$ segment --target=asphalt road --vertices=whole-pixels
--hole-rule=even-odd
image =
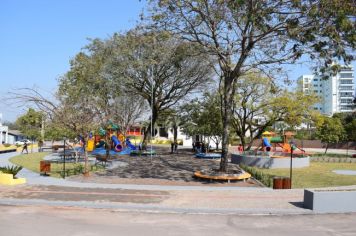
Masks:
[[[124,212],[109,210],[74,208],[63,208],[43,206],[0,206],[0,235],[23,236],[33,235],[40,236],[57,235],[66,236],[119,235],[143,235],[148,236],[152,235],[156,236],[167,235],[230,235],[259,236],[263,235],[300,236],[306,235],[321,236],[326,236],[334,235],[347,236],[356,235],[356,223],[355,225],[356,214],[301,215],[282,215],[278,216],[264,215],[232,215],[210,214],[170,214],[158,213]]]

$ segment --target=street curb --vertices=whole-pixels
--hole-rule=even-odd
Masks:
[[[156,213],[179,214],[202,214],[225,215],[305,215],[316,214],[312,211],[307,209],[292,210],[288,209],[279,209],[257,208],[209,208],[183,208],[165,207],[149,204],[126,204],[103,202],[75,201],[53,201],[37,199],[18,199],[4,198],[0,200],[0,205],[7,206],[45,206],[69,208],[78,208],[93,209],[110,210],[116,212]]]

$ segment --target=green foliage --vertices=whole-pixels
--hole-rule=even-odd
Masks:
[[[323,122],[322,125],[318,126],[317,129],[317,133],[318,139],[319,137],[322,142],[329,143],[336,143],[340,141],[342,141],[345,136],[344,128],[343,127],[341,121],[337,118],[333,118],[325,117]]]
[[[332,116],[335,118],[339,118],[341,121],[343,126],[346,133],[346,140],[349,141],[356,141],[356,113],[354,112],[352,113],[337,113]]]
[[[241,77],[239,81],[234,102],[234,115],[232,121],[232,126],[237,135],[240,139],[243,146],[246,146],[245,143],[246,136],[253,134],[252,140],[260,137],[263,132],[272,128],[272,125],[276,125],[276,129],[284,129],[289,126],[295,127],[303,122],[307,121],[311,123],[318,118],[318,113],[316,113],[310,108],[317,100],[316,96],[312,95],[304,94],[300,91],[292,92],[286,90],[278,89],[270,79],[261,75],[260,73],[251,73]],[[252,142],[249,142],[247,149],[251,148]]]
[[[19,128],[22,134],[32,139],[39,139],[41,136],[41,126],[44,115],[42,112],[35,111],[34,109],[30,108],[29,109],[26,114],[25,114],[21,116],[16,120],[16,124]]]
[[[294,63],[300,59],[302,55],[309,55],[312,60],[316,62],[314,66],[324,74],[329,71],[334,74],[338,66],[331,66],[333,60],[343,61],[348,65],[354,58],[354,51],[356,44],[356,31],[354,25],[354,18],[349,16],[355,15],[354,0],[337,1],[333,0],[307,1],[291,1],[277,0],[255,1],[252,5],[250,1],[177,0],[149,0],[153,10],[151,15],[154,23],[164,29],[179,35],[190,42],[194,42],[201,46],[201,51],[207,55],[211,55],[215,60],[216,69],[219,75],[222,95],[222,113],[224,121],[224,137],[229,137],[229,124],[233,111],[234,88],[238,86],[239,79],[252,69],[262,72],[272,79],[281,72],[285,63]],[[221,160],[221,171],[227,171],[227,152],[223,152]],[[287,120],[293,124],[299,121],[298,115],[299,109],[295,112],[291,111],[291,117]],[[223,150],[227,150],[228,138],[223,138]],[[290,99],[284,101],[280,99],[280,105],[292,100]]]
[[[245,170],[245,171],[249,173],[256,179],[266,186],[268,187],[272,187],[273,185],[273,178],[276,176],[271,174],[265,173],[258,168],[254,167],[252,167],[244,165],[240,165],[241,168]]]
[[[6,147],[10,147],[12,145],[8,143],[4,143],[3,146]]]
[[[211,137],[217,146],[220,142],[222,137],[223,130],[222,127],[221,106],[221,102],[220,97],[218,93],[205,93],[203,98],[194,100],[189,103],[185,104],[181,107],[181,116],[183,132],[190,136],[199,135],[203,135],[207,137]]]
[[[7,166],[5,167],[0,167],[0,172],[8,174],[12,174],[15,177],[18,173],[19,172],[21,171],[23,167],[21,166]]]
[[[116,77],[123,77],[126,90],[145,100],[152,110],[152,125],[154,126],[161,113],[172,108],[178,104],[178,102],[184,99],[193,92],[199,91],[203,85],[209,82],[209,77],[211,69],[208,55],[200,54],[196,44],[185,42],[166,31],[154,28],[150,30],[139,28],[130,31],[125,35],[114,35],[111,41],[116,47],[113,57],[110,73]],[[151,122],[146,129],[143,143],[149,138]]]
[[[45,138],[48,140],[63,140],[63,137],[71,138],[75,138],[77,134],[71,130],[64,126],[56,125],[55,123],[51,123],[45,127]]]

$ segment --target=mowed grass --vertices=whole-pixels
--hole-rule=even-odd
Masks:
[[[356,175],[340,175],[331,171],[336,170],[356,170],[356,163],[333,163],[315,162],[311,162],[309,167],[303,168],[293,169],[292,174],[292,188],[311,188],[326,187],[339,186],[356,185]],[[264,173],[266,173],[278,176],[284,176],[289,177],[289,168],[285,169],[259,169]]]
[[[37,152],[35,153],[23,154],[10,158],[10,162],[19,166],[21,166],[34,172],[39,173],[40,173],[40,161],[42,161],[45,156],[49,155],[49,153],[47,152]],[[58,178],[62,177],[63,165],[63,163],[51,163],[51,169],[50,176]],[[82,165],[83,164],[77,163],[66,163],[66,170],[73,170],[78,167]]]

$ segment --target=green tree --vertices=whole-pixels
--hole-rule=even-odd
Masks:
[[[311,107],[317,101],[317,97],[313,95],[306,95],[299,91],[291,92],[285,89],[277,88],[271,80],[270,78],[264,77],[257,73],[250,73],[240,79],[237,88],[236,95],[234,101],[234,115],[232,119],[232,127],[241,141],[241,143],[246,150],[250,149],[253,143],[253,140],[260,137],[263,132],[269,127],[273,126],[277,122],[285,124],[294,127],[299,125],[307,120],[310,122],[317,115]],[[245,142],[247,136],[250,136],[250,143]]]
[[[341,141],[345,138],[345,132],[342,124],[340,119],[338,118],[334,118],[324,117],[324,119],[322,125],[318,126],[317,129],[316,134],[319,139],[323,142],[326,143],[326,147],[325,152],[326,153],[328,149],[330,143],[337,143]]]
[[[23,115],[17,118],[16,123],[16,124],[19,128],[22,134],[33,140],[33,139],[37,139],[36,140],[41,138],[41,126],[44,115],[42,112],[37,111],[32,108],[29,108],[27,112]]]
[[[218,149],[221,142],[223,130],[222,128],[221,109],[221,102],[220,97],[218,93],[205,93],[202,99],[196,99],[189,103],[182,106],[181,111],[181,116],[183,132],[191,136],[198,135],[202,135],[208,139],[208,143],[210,143],[210,138],[215,144],[216,149]]]
[[[346,133],[346,140],[349,141],[356,141],[356,112],[352,112],[348,113],[335,113],[333,116],[333,118],[337,118],[341,120],[343,126]]]
[[[198,48],[190,43],[183,42],[172,35],[166,32],[155,29],[149,31],[141,29],[136,29],[129,32],[125,35],[114,35],[113,39],[117,45],[111,67],[113,76],[118,77],[124,77],[125,87],[128,91],[143,98],[148,103],[151,110],[151,121],[146,128],[144,134],[143,142],[146,143],[150,135],[151,125],[154,127],[157,120],[161,113],[174,107],[182,100],[187,98],[192,93],[198,91],[203,86],[208,84],[210,72],[209,61],[207,56],[196,55]]]
[[[355,9],[353,0],[338,1],[334,0],[288,1],[282,0],[253,0],[249,1],[207,0],[151,0],[153,24],[157,24],[161,27],[180,36],[187,41],[195,43],[201,46],[201,52],[214,58],[217,72],[221,79],[220,83],[222,96],[223,144],[220,171],[226,171],[228,160],[227,156],[228,150],[230,127],[233,111],[233,103],[237,84],[240,78],[251,70],[259,70],[272,77],[283,68],[283,64],[296,62],[304,53],[310,55],[311,59],[318,61],[320,65],[330,65],[334,58],[342,59],[348,64],[353,58],[352,54],[356,43],[354,21]],[[338,70],[335,66],[331,69]]]
[[[52,143],[57,140],[63,140],[64,137],[71,139],[72,139],[76,138],[77,134],[76,135],[73,131],[62,125],[60,125],[56,124],[52,122],[48,124],[47,124],[45,128],[45,134],[46,140],[52,140]]]

